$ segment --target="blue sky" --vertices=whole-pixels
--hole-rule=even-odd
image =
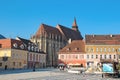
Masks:
[[[18,36],[29,39],[31,35],[35,34],[35,33],[38,29],[41,23],[44,23],[56,27],[57,24],[60,24],[68,27],[71,28],[74,18],[75,17],[76,17],[77,23],[81,32],[81,33],[84,37],[85,34],[120,34],[120,0],[0,0],[0,34],[4,35],[6,37],[10,38],[14,38],[17,36]]]

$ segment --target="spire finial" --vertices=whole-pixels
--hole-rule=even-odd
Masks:
[[[77,26],[76,19],[74,16],[74,21],[72,26]]]
[[[72,27],[73,30],[78,31],[79,31],[78,28],[75,16],[74,19],[74,21]]]

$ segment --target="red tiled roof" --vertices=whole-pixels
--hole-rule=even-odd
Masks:
[[[73,41],[58,52],[61,54],[63,53],[61,52],[85,52],[85,44],[83,40],[73,40]]]
[[[40,37],[38,36],[46,34],[47,37],[49,34],[54,34],[61,35],[60,31],[56,28],[45,24],[41,24],[38,30],[35,35],[36,37]]]
[[[80,32],[76,31],[73,30],[61,25],[58,25],[57,27],[65,38],[68,40],[70,39],[73,40],[82,40],[83,38]]]
[[[1,49],[9,48],[13,48],[14,49],[15,48],[14,44],[17,44],[17,48],[15,49],[22,49],[19,47],[23,44],[22,41],[17,40],[13,39],[1,39],[0,42],[1,46],[2,45]],[[26,50],[25,47],[24,50]]]
[[[86,34],[85,39],[86,44],[90,44],[103,45],[116,45],[120,44],[120,35],[87,35]]]

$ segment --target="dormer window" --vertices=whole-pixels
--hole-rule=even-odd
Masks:
[[[22,43],[20,46],[21,49],[24,49],[24,45]]]
[[[32,45],[31,49],[33,52],[34,47]]]
[[[30,51],[30,46],[28,46],[28,50]]]
[[[79,50],[79,48],[75,48],[75,50]]]
[[[18,47],[17,43],[14,43],[13,45],[16,49]]]
[[[71,48],[67,48],[67,51],[71,50],[69,49]]]

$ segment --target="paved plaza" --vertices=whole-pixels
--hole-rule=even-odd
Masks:
[[[77,74],[69,73],[65,71],[60,71],[57,69],[39,69],[34,72],[31,70],[12,70],[4,71],[0,71],[0,80],[120,80],[120,78],[102,78],[101,74]]]

